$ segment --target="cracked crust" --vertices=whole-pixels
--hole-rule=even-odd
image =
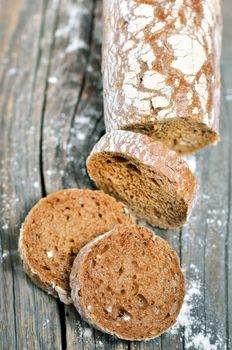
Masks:
[[[146,134],[157,140],[165,142],[169,147],[181,153],[190,153],[207,145],[218,141],[219,135],[220,77],[221,24],[220,0],[202,0],[163,0],[159,1],[131,0],[104,0],[103,13],[103,59],[102,63],[104,95],[104,109],[105,121],[107,130],[116,129],[125,129]]]
[[[196,197],[198,184],[196,179],[190,170],[186,162],[182,158],[177,156],[176,152],[169,149],[163,143],[156,141],[145,135],[126,131],[121,131],[117,130],[105,134],[95,146],[87,160],[87,168],[90,176],[95,182],[98,187],[109,193],[128,205],[135,215],[153,225],[163,228],[173,228],[182,226],[186,221],[196,201]]]
[[[167,242],[145,227],[137,225],[130,225],[116,228],[94,240],[82,248],[75,260],[70,275],[71,294],[74,305],[84,320],[97,329],[122,339],[131,340],[147,340],[157,337],[174,325],[181,308],[185,294],[184,277],[180,267],[179,258]]]

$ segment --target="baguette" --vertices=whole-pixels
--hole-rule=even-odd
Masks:
[[[220,76],[221,22],[220,0],[190,0],[185,2],[176,0],[145,1],[125,0],[121,1],[113,0],[103,0],[103,58],[102,62],[103,78],[104,110],[105,122],[107,131],[114,129],[130,130],[148,135],[154,139],[162,141],[170,148],[182,154],[191,153],[210,144],[215,144],[219,138]]]

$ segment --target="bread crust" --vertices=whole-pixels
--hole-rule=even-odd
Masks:
[[[36,286],[42,289],[50,295],[56,298],[59,298],[63,303],[68,304],[72,303],[70,295],[70,290],[63,289],[61,284],[52,280],[48,280],[47,276],[42,273],[40,267],[36,266],[33,266],[27,246],[25,242],[25,233],[29,226],[33,220],[34,216],[37,211],[47,200],[51,200],[55,196],[64,196],[69,193],[81,197],[86,195],[91,196],[93,193],[98,201],[107,200],[108,205],[113,205],[115,211],[121,209],[123,213],[119,213],[125,217],[125,223],[134,222],[135,219],[131,216],[128,209],[121,203],[116,203],[115,199],[100,191],[73,189],[64,189],[50,194],[46,197],[41,199],[30,211],[21,227],[20,231],[19,240],[19,247],[18,245],[19,252],[23,265],[24,270]],[[88,211],[88,208],[84,209]]]
[[[171,328],[173,324],[172,325],[155,336],[139,338],[131,337],[125,337],[121,334],[114,332],[110,331],[108,328],[104,327],[98,322],[96,320],[87,309],[84,304],[80,293],[81,287],[80,275],[83,264],[88,258],[88,256],[91,251],[96,244],[105,238],[115,234],[115,232],[120,230],[120,227],[118,227],[98,237],[92,241],[82,248],[77,256],[74,261],[70,276],[71,295],[73,303],[76,308],[78,312],[85,321],[93,327],[101,331],[109,334],[117,338],[134,341],[147,341],[157,337]],[[181,278],[182,278],[180,296],[181,302],[178,306],[178,313],[179,313],[183,303],[185,292],[185,281],[183,273],[181,273]],[[158,238],[159,240],[164,241],[168,247],[168,243],[159,237],[152,231],[144,227],[146,230],[150,231],[154,235],[154,239]],[[181,272],[181,270],[179,258],[176,253],[172,250],[177,261],[179,270]],[[130,229],[130,227],[143,227],[139,225],[129,225],[123,228],[127,228]]]
[[[210,143],[216,143],[219,137],[220,80],[221,24],[221,17],[220,0],[201,0],[185,2],[175,0],[147,1],[125,0],[121,1],[111,0],[103,0],[103,57],[102,61],[103,79],[104,109],[105,122],[107,131],[114,129],[123,129],[146,133],[146,128],[151,128],[158,123],[170,125],[174,120],[175,124],[174,129],[180,128],[180,123],[189,122],[190,133],[194,134],[194,128],[198,125],[203,134],[209,131],[209,138],[187,149],[183,148],[183,153],[189,153],[205,146]]]
[[[167,148],[163,143],[156,141],[145,135],[126,131],[115,130],[105,134],[94,147],[87,160],[87,169],[91,178],[95,181],[98,186],[101,187],[102,181],[99,177],[94,168],[95,156],[102,154],[117,155],[125,157],[131,157],[137,160],[139,164],[147,166],[154,171],[161,172],[173,185],[178,196],[182,198],[187,206],[187,214],[182,224],[184,224],[191,212],[196,202],[198,185],[197,180],[190,170],[186,162],[173,151]],[[165,226],[156,219],[153,221],[149,221],[150,224],[164,228],[173,227],[168,224]],[[147,220],[146,216],[141,218]],[[135,209],[131,206],[132,211]],[[123,201],[123,197],[119,199]]]

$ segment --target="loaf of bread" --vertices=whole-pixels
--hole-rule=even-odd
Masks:
[[[73,261],[80,249],[87,243],[94,238],[110,230],[119,224],[131,224],[133,220],[126,209],[123,204],[119,203],[113,198],[100,191],[70,189],[56,192],[40,200],[31,210],[22,226],[20,233],[19,248],[24,267],[26,272],[35,284],[55,297],[59,297],[61,301],[67,304],[71,302],[70,296],[69,277]]]
[[[171,150],[161,142],[156,141],[145,135],[127,131],[112,131],[105,134],[95,146],[87,160],[87,169],[91,178],[93,179],[98,187],[109,193],[128,205],[134,213],[138,217],[146,220],[149,224],[163,228],[174,228],[182,226],[185,222],[195,202],[197,189],[197,181],[191,172],[184,160],[176,155],[176,152]]]
[[[180,268],[179,259],[176,254],[166,241],[157,236],[150,230],[144,227],[136,225],[122,226],[122,225],[99,237],[82,248],[75,260],[72,268],[70,278],[71,294],[74,305],[82,317],[92,326],[117,337],[129,340],[147,340],[158,336],[167,330],[175,323],[183,302],[185,291],[183,275]]]
[[[103,0],[103,68],[104,113],[107,131],[114,129],[124,129],[149,135],[155,140],[159,140],[165,143],[170,148],[183,154],[195,151],[212,143],[216,143],[219,137],[218,131],[220,95],[220,73],[219,68],[221,39],[220,0],[193,0],[185,1],[171,0],[145,1],[125,0],[121,1],[111,0]]]

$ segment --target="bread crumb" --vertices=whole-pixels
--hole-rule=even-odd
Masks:
[[[127,207],[124,207],[124,213],[127,215],[129,215],[129,211]]]
[[[87,307],[88,311],[92,311],[93,307],[92,309],[92,305],[88,305]]]
[[[112,306],[109,306],[105,309],[110,313],[112,312]]]
[[[50,250],[52,251],[47,251],[47,254],[48,258],[52,258],[54,255],[54,251]]]
[[[128,315],[124,315],[123,318],[123,320],[128,321],[132,318]]]

